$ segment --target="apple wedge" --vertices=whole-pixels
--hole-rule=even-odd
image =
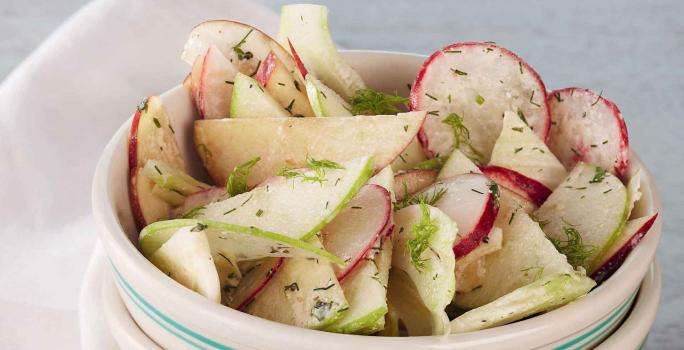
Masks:
[[[464,42],[451,45],[435,52],[425,61],[411,89],[410,102],[410,110],[421,110],[428,111],[428,116],[420,135],[423,146],[429,156],[446,155],[456,146],[468,156],[478,158],[483,164],[488,161],[494,144],[502,129],[502,116],[505,111],[514,111],[525,117],[525,119],[541,140],[546,140],[550,125],[550,116],[546,98],[546,89],[538,74],[524,61],[511,51],[491,43]]]
[[[341,283],[344,294],[349,304],[349,309],[333,324],[324,330],[332,332],[354,334],[371,334],[384,328],[385,316],[388,310],[386,298],[390,267],[392,259],[392,252],[393,248],[392,241],[389,237],[380,237],[372,248],[372,255],[365,258]]]
[[[533,203],[538,206],[542,204],[550,196],[552,191],[543,184],[535,180],[513,170],[493,165],[489,165],[481,168],[481,170],[486,176],[490,178],[500,186],[506,188],[528,201]]]
[[[280,105],[294,116],[300,117],[313,117],[314,113],[310,106],[303,83],[295,73],[294,71],[290,71],[274,52],[270,52],[267,56],[254,77],[274,99],[278,101]]]
[[[376,171],[386,167],[409,144],[417,132],[424,119],[424,111],[387,116],[369,116],[314,118],[270,118],[248,119],[200,120],[195,122],[194,140],[201,159],[215,183],[224,186],[229,173],[238,165],[258,157],[262,158],[252,169],[247,182],[249,188],[272,176],[284,166],[295,167],[305,166],[307,157],[342,162],[372,154]]]
[[[316,117],[335,117],[352,116],[350,110],[350,106],[343,98],[312,75],[308,74],[305,79],[305,84],[308,98],[312,109]]]
[[[285,258],[280,257],[278,258],[268,258],[258,262],[247,270],[237,286],[228,290],[224,299],[229,307],[242,311],[263,291],[273,278],[273,277],[283,265]]]
[[[158,186],[163,189],[175,192],[183,196],[187,196],[194,193],[209,189],[211,186],[195,179],[183,171],[173,167],[163,161],[151,159],[153,160],[148,160],[142,170],[144,175],[150,179]]]
[[[299,51],[299,56],[307,68],[326,85],[339,93],[345,100],[349,100],[357,91],[366,87],[360,76],[339,54],[328,28],[328,11],[325,6],[305,4],[287,5],[281,8],[281,17],[278,41],[285,47],[290,41]]]
[[[501,228],[494,227],[480,245],[468,254],[457,260],[455,265],[456,293],[465,293],[481,286],[482,280],[486,273],[485,262],[486,256],[501,249],[503,234]]]
[[[598,260],[596,269],[590,272],[591,277],[599,284],[609,278],[621,265],[631,252],[645,236],[649,231],[658,217],[658,213],[652,215],[631,220],[626,223],[622,232],[612,245]]]
[[[399,314],[400,319],[406,324],[409,335],[436,335],[449,333],[448,318],[444,310],[451,301],[455,291],[455,256],[452,248],[458,232],[456,224],[447,215],[437,208],[422,203],[404,208],[395,213],[396,234],[392,257],[392,271],[396,270],[396,278],[390,277],[389,288],[410,289],[412,284],[416,289],[416,294],[412,298],[416,304],[422,304],[424,308],[428,310],[430,315],[427,324],[420,327],[411,327],[408,322],[412,315],[411,311],[400,307]],[[409,291],[399,291],[400,295]],[[402,283],[406,278],[409,282]],[[396,281],[398,285],[392,285]]]
[[[477,165],[470,159],[458,149],[454,149],[453,151],[439,172],[437,179],[440,180],[459,175],[471,173],[480,174],[481,172]]]
[[[274,52],[287,68],[291,71],[295,69],[295,64],[293,59],[283,47],[267,35],[254,27],[238,22],[226,20],[212,20],[200,24],[193,28],[185,44],[180,58],[188,64],[193,64],[198,56],[205,54],[210,46],[214,45],[220,49],[222,54],[236,67],[238,71],[249,76],[255,75],[259,68],[270,52]]]
[[[293,258],[286,260],[261,291],[254,297],[253,301],[244,306],[244,312],[273,321],[305,328],[322,329],[332,324],[340,318],[348,308],[348,304],[341,287],[329,262],[315,259]]]
[[[392,252],[392,273],[389,284],[389,289],[414,289],[414,295],[410,296],[411,301],[395,304],[399,310],[399,317],[407,327],[409,335],[434,335],[447,333],[449,319],[443,309],[450,303],[456,289],[454,272],[455,262],[454,253],[452,249],[458,230],[455,223],[445,214],[440,210],[423,203],[417,205],[413,205],[397,211],[394,216],[394,221],[396,225],[394,248]],[[414,327],[410,325],[413,311],[404,307],[408,303],[422,304],[423,308],[427,310],[430,316],[427,323],[421,326]],[[409,291],[398,291],[399,296]]]
[[[141,231],[139,241],[140,250],[146,258],[151,256],[179,230],[190,227],[193,232],[204,231],[210,244],[212,254],[223,254],[235,263],[240,262],[260,259],[270,257],[294,257],[324,259],[344,266],[344,261],[323,249],[299,239],[293,238],[283,234],[264,230],[251,226],[245,226],[233,224],[226,222],[203,219],[175,219],[156,222],[147,226]]]
[[[485,274],[481,281],[482,286],[466,293],[459,293],[454,298],[455,304],[464,309],[472,309],[489,303],[519,288],[529,284],[540,278],[556,274],[574,273],[573,267],[569,264],[565,256],[559,253],[540,228],[538,223],[534,221],[526,214],[518,211],[511,219],[510,223],[506,223],[502,228],[504,240],[501,249],[487,256],[485,260]]]
[[[330,253],[343,259],[346,263],[345,267],[334,266],[337,279],[341,282],[368,256],[375,243],[384,236],[386,229],[391,223],[392,206],[390,192],[378,185],[365,185],[349,203],[322,231],[322,237],[323,245]]]
[[[612,245],[618,237],[629,215],[630,200],[626,188],[618,178],[602,168],[583,163],[578,163],[561,185],[555,190],[538,210],[534,212],[534,216],[543,226],[544,231],[555,244],[560,252],[567,255],[568,259],[573,266],[582,266],[588,271],[594,271],[598,257],[602,256]]]
[[[538,313],[550,311],[562,306],[587,294],[596,284],[593,280],[577,272],[554,274],[543,277],[527,285],[517,289],[487,304],[467,312],[451,321],[451,332],[456,333],[469,332],[504,325]]]
[[[611,101],[599,94],[587,89],[571,87],[554,91],[549,94],[547,99],[551,112],[553,123],[549,140],[549,147],[565,166],[571,170],[580,161],[599,166],[610,171],[622,179],[626,177],[629,166],[629,148],[627,128],[624,120],[617,106]]]
[[[391,164],[392,168],[395,172],[414,169],[416,165],[426,160],[427,159],[424,153],[417,136],[398,156]]]
[[[138,108],[132,120],[129,136],[128,147],[129,174],[130,180],[129,187],[131,207],[138,227],[142,228],[149,223],[168,217],[171,206],[161,198],[153,193],[154,182],[142,174],[142,169],[148,160],[156,159],[164,162],[177,169],[185,169],[185,165],[174,136],[175,131],[171,125],[166,111],[160,99],[155,95],[145,100]]]
[[[515,212],[523,212],[527,214],[530,214],[538,208],[534,203],[510,190],[501,186],[499,188],[499,210],[494,226],[502,227],[510,221]]]
[[[556,188],[567,175],[565,168],[544,143],[516,113],[507,110],[504,114],[502,131],[494,146],[489,164],[512,170],[536,181],[551,189]]]
[[[149,258],[151,262],[165,274],[187,288],[192,290],[214,302],[220,303],[221,298],[219,276],[215,267],[207,238],[203,231],[194,231],[188,227],[179,230],[154,253]]]
[[[372,170],[372,160],[366,156],[343,163],[311,170],[292,170],[288,172],[288,178],[282,177],[264,186],[257,187],[252,190],[206,206],[199,217],[208,219],[228,222],[232,224],[253,227],[278,232],[296,239],[307,239],[318,233],[344,209],[370,177]],[[296,214],[296,220],[292,219]]]
[[[464,174],[443,180],[437,182],[411,198],[404,199],[401,205],[417,203],[422,201],[435,206],[451,218],[458,225],[459,233],[454,243],[453,250],[457,258],[463,257],[476,248],[487,235],[492,228],[499,209],[498,198],[498,186],[483,174]]]
[[[397,190],[396,200],[399,201],[409,197],[431,185],[436,181],[438,172],[437,170],[410,170],[401,172],[394,176],[394,186]]]
[[[197,94],[197,104],[200,116],[205,119],[216,119],[228,117],[231,109],[231,97],[233,89],[232,83],[238,71],[234,65],[223,55],[218,47],[212,44],[207,51],[202,65],[201,70]]]
[[[234,80],[234,84],[230,106],[230,118],[255,118],[278,117],[289,117],[292,115],[286,110],[271,96],[266,92],[256,80],[241,73],[237,73]]]

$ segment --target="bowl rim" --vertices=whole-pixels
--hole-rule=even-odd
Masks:
[[[119,274],[123,271],[136,271],[136,278],[144,278],[147,285],[157,290],[164,290],[164,297],[169,305],[177,305],[205,318],[207,322],[215,321],[230,324],[234,332],[268,339],[267,333],[277,335],[277,340],[282,342],[285,335],[301,344],[314,338],[317,345],[322,341],[336,342],[344,341],[347,346],[357,345],[364,346],[413,345],[411,346],[443,344],[445,339],[458,339],[457,348],[491,344],[507,339],[516,339],[521,336],[538,339],[549,344],[554,339],[547,339],[548,334],[559,324],[567,324],[567,335],[577,334],[586,328],[584,323],[575,321],[583,320],[587,314],[606,315],[629,297],[641,282],[649,267],[658,245],[662,228],[662,207],[659,193],[652,174],[630,147],[630,167],[638,165],[642,171],[642,184],[646,184],[649,190],[647,194],[651,196],[651,211],[660,213],[652,230],[633,251],[614,274],[586,296],[551,312],[506,325],[468,333],[452,334],[448,336],[426,336],[402,338],[359,336],[316,331],[278,323],[240,312],[219,304],[214,304],[197,294],[179,285],[157,269],[138,251],[135,243],[130,241],[120,223],[112,201],[112,191],[121,189],[110,188],[114,156],[123,144],[127,144],[131,117],[122,124],[108,142],[97,164],[92,187],[92,208],[99,235],[104,244],[115,274]],[[396,56],[424,59],[428,56],[409,53],[374,50],[344,50],[343,54],[350,57],[371,55]],[[183,87],[179,85],[159,95],[163,98],[178,92]],[[263,328],[269,328],[274,332],[263,332]],[[497,338],[490,342],[486,340]]]

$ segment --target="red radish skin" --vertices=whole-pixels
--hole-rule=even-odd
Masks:
[[[257,80],[262,86],[266,87],[268,81],[273,71],[276,60],[275,54],[271,51],[266,57],[255,75],[255,80]]]
[[[541,183],[533,179],[527,177],[519,173],[509,169],[497,166],[490,165],[481,167],[482,172],[498,184],[512,191],[539,206],[548,198],[552,191]]]
[[[658,212],[639,227],[637,231],[632,234],[631,238],[626,242],[614,253],[603,262],[596,271],[591,274],[591,278],[599,284],[609,278],[623,263],[631,252],[645,236],[648,233],[658,217]]]
[[[327,226],[323,230],[322,234],[324,247],[333,254],[342,258],[346,255],[349,260],[345,267],[334,266],[336,276],[340,282],[354,270],[372,250],[378,241],[387,235],[387,231],[392,229],[392,209],[391,196],[388,190],[378,185],[372,184],[364,186],[349,204],[347,208],[343,211]],[[368,238],[366,242],[359,251],[350,256],[335,249],[331,242],[331,235],[341,232],[346,233],[342,228],[340,231],[335,231],[336,225],[342,223],[342,225],[350,221],[354,221],[356,214],[367,214],[360,212],[365,210],[377,210],[377,213],[371,213],[382,217],[380,223],[373,232],[353,232],[357,234],[365,234]],[[372,207],[368,205],[367,200],[373,201],[373,205],[378,207]],[[342,237],[351,239],[353,237]]]
[[[136,189],[137,179],[138,158],[137,155],[138,133],[138,127],[142,113],[140,109],[137,109],[132,120],[131,127],[129,134],[128,152],[129,168],[129,177],[130,181],[129,186],[129,193],[133,216],[139,229],[146,227],[147,223],[144,217]]]
[[[235,309],[242,311],[250,304],[255,300],[258,295],[262,292],[273,278],[274,275],[278,272],[285,262],[285,258],[278,258],[278,259],[274,266],[265,277],[262,281],[252,292],[249,296],[236,305]]]
[[[299,70],[302,76],[302,77],[306,78],[308,72],[302,61],[296,51],[291,41],[288,38],[288,44],[290,48],[292,55]]]
[[[517,55],[509,50],[492,43],[470,42],[463,42],[450,45],[443,48],[432,54],[423,64],[413,84],[409,98],[409,110],[426,110],[424,105],[426,89],[424,83],[431,66],[447,55],[451,55],[462,50],[480,47],[487,51],[491,50],[497,52],[501,55],[505,56],[518,63],[521,72],[529,73],[535,82],[540,95],[538,101],[539,107],[538,120],[533,123],[534,131],[542,140],[546,141],[549,136],[551,125],[551,119],[549,111],[548,99],[546,95],[547,91],[543,82],[538,74],[530,65]],[[432,145],[424,126],[418,136],[424,151],[430,157],[434,157],[437,155],[434,149],[440,145]],[[531,120],[529,115],[527,120]]]
[[[610,170],[624,181],[627,177],[629,165],[629,144],[626,124],[617,105],[603,96],[588,89],[572,87],[552,91],[547,98],[550,107],[554,126],[552,127],[549,147],[569,170],[580,160]],[[562,103],[567,103],[566,99],[571,98],[578,103],[588,104],[590,108],[597,106],[606,108],[613,117],[613,121],[617,129],[615,134],[601,139],[592,138],[593,134],[572,132],[563,133],[562,121],[558,115]],[[608,159],[602,158],[605,147],[602,142],[618,142],[618,149],[606,151],[614,154],[609,154]],[[595,115],[587,113],[580,117],[585,120]],[[601,127],[601,131],[608,130],[606,126],[595,126],[595,130]],[[575,122],[581,122],[579,115]],[[585,130],[587,125],[580,125]],[[585,137],[577,139],[578,135]],[[572,147],[569,152],[567,147]]]
[[[493,195],[490,194],[485,211],[482,215],[477,225],[468,235],[468,239],[460,239],[457,244],[452,247],[456,258],[463,257],[478,247],[489,233],[493,226],[499,211],[499,207],[497,202]]]
[[[458,235],[453,247],[454,252],[457,258],[467,255],[470,251],[474,250],[489,233],[493,226],[499,211],[499,205],[498,200],[492,192],[491,186],[496,184],[482,174],[463,174],[439,181],[421,192],[429,199],[433,197],[440,189],[446,189],[442,196],[433,205],[442,211],[457,223],[459,230]]]

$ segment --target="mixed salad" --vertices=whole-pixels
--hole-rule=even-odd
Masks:
[[[248,25],[231,21],[208,21],[192,29],[181,58],[193,67],[183,84],[194,101],[200,118],[194,122],[194,146],[213,183],[206,183],[189,176],[174,136],[175,130],[159,97],[149,97],[139,106],[131,124],[129,152],[131,206],[140,230],[139,249],[163,274],[212,301],[263,318],[305,328],[344,333],[388,336],[441,334],[472,331],[501,325],[555,309],[587,294],[593,287],[610,277],[653,224],[658,213],[635,218],[630,214],[640,195],[640,172],[630,170],[626,125],[617,107],[600,93],[577,87],[548,92],[538,74],[516,54],[492,42],[460,42],[436,51],[425,62],[410,89],[410,97],[368,89],[360,75],[339,54],[328,30],[327,8],[313,5],[284,5],[277,41]]]

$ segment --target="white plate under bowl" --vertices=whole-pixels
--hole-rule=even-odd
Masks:
[[[607,328],[616,327],[625,313],[654,256],[661,233],[661,217],[657,220],[650,232],[613,276],[585,297],[551,312],[519,322],[486,330],[440,337],[436,336],[403,338],[373,337],[335,334],[298,328],[261,319],[211,302],[178,284],[157,269],[140,254],[129,238],[136,235],[128,197],[127,139],[130,120],[121,126],[104,150],[96,171],[93,187],[93,209],[101,240],[112,264],[117,287],[127,308],[140,327],[158,344],[171,348],[250,349],[291,348],[319,350],[323,343],[327,350],[358,348],[372,348],[376,350],[425,349],[477,349],[554,348],[571,349],[588,347],[601,341],[602,337],[587,336],[599,326],[609,321]],[[343,55],[359,72],[370,87],[386,91],[406,91],[406,84],[412,81],[425,58],[419,55],[369,51],[348,51]],[[196,113],[189,94],[179,86],[161,95],[175,129],[177,139],[193,174],[201,173],[191,136]],[[642,168],[642,198],[634,210],[640,216],[661,211],[661,205],[653,178],[633,151],[631,155],[632,166]]]

